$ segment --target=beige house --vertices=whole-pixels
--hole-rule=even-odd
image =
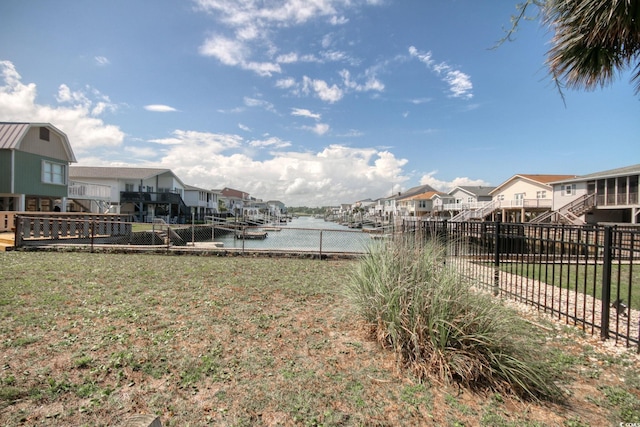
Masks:
[[[614,223],[619,224],[640,224],[640,164],[633,165],[560,180],[551,183],[553,188],[553,210],[544,216],[537,218],[535,222],[556,222],[578,224]]]
[[[554,175],[532,174],[516,174],[491,191],[492,201],[488,208],[484,208],[484,216],[490,215],[495,220],[496,214],[500,214],[503,222],[528,222],[551,209],[553,205],[553,182],[575,178],[577,175]]]
[[[434,191],[429,191],[408,196],[397,199],[397,205],[401,216],[418,217],[434,216],[438,206],[442,205],[444,200],[445,202],[449,196],[445,193]]]

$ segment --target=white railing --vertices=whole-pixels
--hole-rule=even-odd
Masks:
[[[111,196],[111,186],[99,184],[74,181],[70,181],[68,188],[68,197],[74,199],[91,199],[110,200]]]
[[[491,203],[491,201],[478,201],[480,202],[457,203],[449,203],[438,206],[438,210],[453,211],[472,210],[479,209]]]

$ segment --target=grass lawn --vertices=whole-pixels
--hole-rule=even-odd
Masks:
[[[528,264],[501,264],[501,270],[564,288],[569,288],[594,297],[602,300],[602,281],[603,265],[597,265],[571,264],[567,265],[553,264]],[[619,264],[612,266],[611,279],[611,301],[621,298],[628,306],[634,309],[640,309],[640,265]],[[629,284],[636,284],[632,291],[631,298],[629,299]]]
[[[0,252],[0,426],[118,426],[133,414],[158,414],[163,426],[277,426],[574,426],[617,425],[621,422],[640,422],[640,358],[631,352],[607,350],[594,339],[569,328],[536,318],[534,327],[541,354],[562,374],[557,381],[568,396],[565,405],[524,401],[508,396],[472,392],[450,385],[416,381],[397,363],[393,353],[379,348],[369,336],[370,328],[354,315],[354,311],[343,296],[343,288],[356,261],[283,258],[221,257],[55,252]]]

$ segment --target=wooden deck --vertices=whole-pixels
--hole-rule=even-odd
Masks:
[[[8,250],[14,248],[15,244],[15,234],[12,232],[1,232],[0,235],[0,252],[3,252]]]

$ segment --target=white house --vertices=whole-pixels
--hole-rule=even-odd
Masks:
[[[184,195],[185,185],[171,170],[158,168],[116,167],[100,167],[74,166],[69,168],[69,178],[79,190],[85,189],[84,194],[90,193],[92,186],[110,187],[110,212],[115,213],[132,215],[135,220],[148,222],[157,217],[164,219],[168,222],[183,222],[191,215],[191,211],[184,201]],[[86,211],[88,207],[74,199],[73,210]]]
[[[202,220],[207,216],[211,216],[218,213],[218,198],[220,193],[213,190],[209,190],[189,185],[185,185],[184,190],[184,201],[196,219]]]
[[[638,164],[575,177],[562,179],[552,182],[553,192],[552,214],[551,212],[546,219],[558,222],[585,223],[593,224],[606,222],[613,223],[640,224],[640,195],[639,191],[640,171],[640,164]]]

